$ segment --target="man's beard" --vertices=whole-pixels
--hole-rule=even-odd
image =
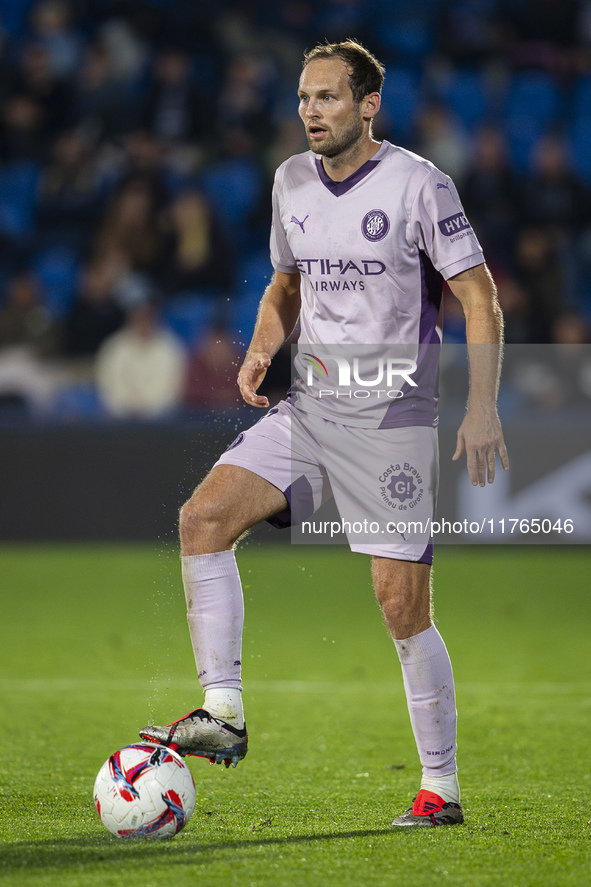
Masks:
[[[308,140],[311,150],[315,153],[323,155],[330,158],[333,158],[348,151],[355,143],[359,141],[363,133],[363,126],[361,114],[353,120],[348,128],[336,137],[329,136],[321,143]]]

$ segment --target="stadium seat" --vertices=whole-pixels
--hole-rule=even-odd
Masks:
[[[591,182],[591,77],[587,76],[579,79],[573,91],[572,114],[572,119],[570,127],[570,143],[575,167],[577,171],[587,182]]]
[[[466,70],[461,70],[453,73],[451,77],[444,83],[439,91],[439,98],[456,116],[461,123],[470,131],[486,121],[491,112],[491,105],[490,96],[486,89],[481,72]]]
[[[33,259],[33,269],[37,275],[42,285],[44,301],[52,315],[58,319],[67,315],[75,299],[77,281],[80,269],[79,257],[75,251],[67,246],[55,245],[40,251]]]
[[[516,73],[506,96],[505,109],[505,114],[508,119],[515,117],[531,117],[543,124],[547,125],[554,121],[559,115],[561,94],[555,80],[550,76],[541,72],[535,73]]]
[[[433,48],[435,40],[435,34],[428,21],[421,15],[408,14],[401,18],[394,17],[383,22],[380,28],[380,38],[385,47],[394,52],[404,61],[410,63],[420,63]]]
[[[237,334],[242,345],[247,346],[251,338],[254,327],[258,306],[265,288],[269,283],[273,272],[268,253],[257,253],[247,258],[241,265],[238,272],[239,287],[237,293],[230,301],[228,316],[228,324],[231,330]]]
[[[244,225],[249,214],[254,208],[261,194],[262,180],[260,169],[254,161],[243,159],[224,160],[213,166],[203,177],[203,189],[219,217],[224,221],[237,229]]]
[[[9,0],[9,2],[4,1],[0,7],[2,19],[2,26],[11,37],[19,38],[25,32],[27,25],[27,18],[35,0]]]
[[[512,116],[505,124],[505,128],[512,161],[515,170],[521,174],[525,174],[531,171],[532,154],[535,146],[548,131],[546,127],[533,117],[525,115]]]
[[[571,131],[570,138],[570,143],[574,165],[577,172],[587,183],[591,184],[591,119],[583,118],[575,123]]]
[[[66,385],[59,389],[54,399],[53,412],[56,417],[69,420],[76,419],[85,419],[89,420],[106,418],[106,413],[94,384],[90,382],[81,382]]]
[[[559,88],[552,77],[541,72],[535,73],[516,74],[506,97],[504,109],[505,125],[513,163],[518,172],[525,173],[529,170],[534,146],[560,119],[561,95]]]
[[[419,92],[418,77],[409,70],[402,68],[398,68],[389,71],[382,90],[382,108],[391,122],[395,138],[405,141],[411,141],[413,134],[414,123],[420,107],[421,98]]]
[[[572,113],[572,117],[575,122],[584,119],[591,120],[591,76],[586,76],[578,79],[574,88],[573,92]]]
[[[183,341],[191,349],[215,319],[219,304],[216,294],[206,292],[182,293],[168,301],[161,310],[161,318],[165,325]]]
[[[0,171],[0,232],[14,239],[19,239],[31,233],[34,224],[36,192],[40,173],[40,168],[38,164],[30,161],[14,161],[6,164]]]

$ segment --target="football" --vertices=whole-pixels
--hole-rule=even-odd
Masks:
[[[100,820],[109,831],[120,838],[144,838],[155,839],[171,837],[178,833],[188,822],[194,810],[196,795],[195,786],[191,772],[181,757],[175,752],[163,746],[150,743],[137,743],[118,750],[104,763],[97,776],[94,787],[94,801]]]

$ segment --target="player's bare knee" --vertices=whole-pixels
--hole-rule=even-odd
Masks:
[[[431,598],[428,571],[418,570],[402,565],[398,567],[396,563],[384,564],[374,562],[373,567],[374,590],[388,630],[393,637],[400,638],[411,637],[428,628],[431,623]]]
[[[416,601],[402,596],[388,599],[381,605],[384,618],[389,631],[393,637],[400,638],[410,637],[417,634],[430,626],[429,610]]]
[[[208,496],[197,492],[181,507],[179,515],[179,532],[183,549],[188,548],[192,549],[202,543],[209,542],[212,550],[216,550],[220,546],[225,547],[227,532],[227,524],[218,504]]]

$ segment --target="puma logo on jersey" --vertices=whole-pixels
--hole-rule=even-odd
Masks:
[[[294,216],[292,215],[290,222],[297,224],[301,229],[303,234],[305,234],[304,224],[308,218],[309,214],[303,219],[305,220],[300,221]]]
[[[450,192],[450,188],[448,184],[437,183],[437,189],[446,189]]]

